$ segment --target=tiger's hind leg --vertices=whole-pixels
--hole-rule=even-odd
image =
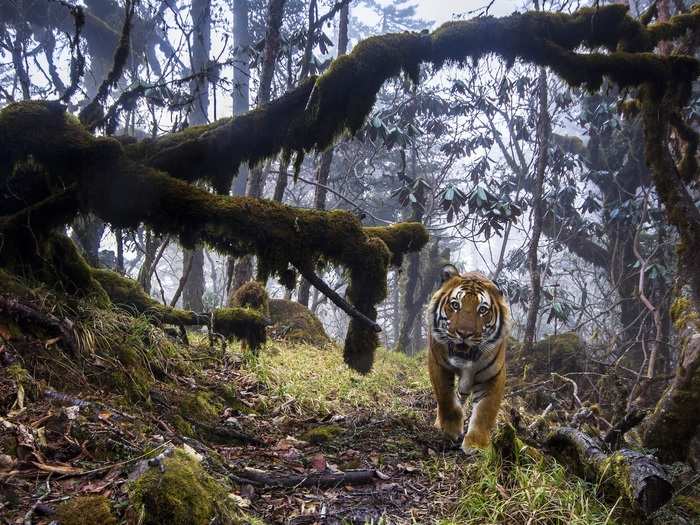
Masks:
[[[457,439],[462,433],[464,421],[464,413],[461,405],[457,399],[454,385],[455,377],[454,373],[442,367],[435,359],[432,352],[429,352],[429,373],[435,397],[437,401],[437,414],[435,426],[440,429],[453,439]]]
[[[462,448],[465,453],[469,453],[472,449],[477,448],[482,449],[487,447],[490,443],[491,437],[491,433],[495,426],[498,413],[502,402],[505,385],[505,367],[501,367],[500,372],[491,381],[486,392],[486,396],[473,405],[467,432],[462,443]]]

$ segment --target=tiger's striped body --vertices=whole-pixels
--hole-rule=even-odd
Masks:
[[[473,272],[460,275],[452,265],[447,265],[443,270],[443,284],[433,297],[429,305],[430,331],[429,371],[434,393],[438,404],[436,426],[455,439],[462,433],[464,414],[458,395],[463,399],[472,394],[472,414],[462,446],[465,451],[474,447],[482,448],[488,445],[502,399],[505,386],[505,355],[509,325],[509,310],[502,293],[493,282],[481,274]]]

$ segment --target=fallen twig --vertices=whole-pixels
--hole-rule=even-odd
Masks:
[[[380,478],[376,470],[352,470],[335,473],[313,473],[300,475],[296,474],[288,474],[264,471],[252,468],[246,468],[239,471],[235,471],[230,475],[232,480],[241,483],[248,483],[259,486],[282,487],[332,487],[340,485],[349,485],[369,483]]]

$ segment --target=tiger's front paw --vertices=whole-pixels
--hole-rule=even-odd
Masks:
[[[456,440],[462,434],[464,423],[464,416],[461,408],[455,408],[453,411],[443,414],[439,411],[435,422],[435,427],[441,430],[452,439]]]
[[[490,433],[478,430],[469,430],[465,436],[461,447],[464,452],[469,455],[473,453],[475,449],[484,449],[488,447],[490,443]]]

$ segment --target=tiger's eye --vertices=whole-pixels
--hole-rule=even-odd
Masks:
[[[458,311],[459,310],[461,306],[459,302],[455,300],[453,300],[450,302],[450,306],[454,311]]]
[[[481,315],[483,315],[488,312],[488,307],[485,305],[480,305],[478,309],[478,313]]]

